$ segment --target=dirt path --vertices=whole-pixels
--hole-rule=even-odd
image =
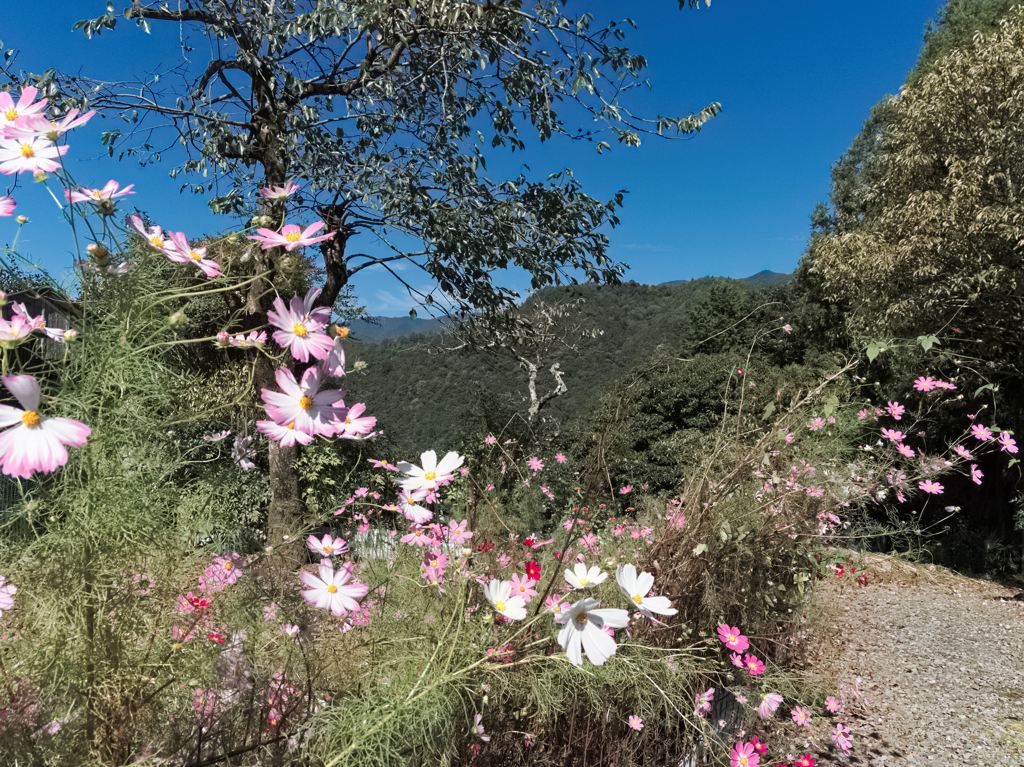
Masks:
[[[1024,602],[1008,599],[1019,591],[945,572],[907,566],[879,557],[867,562],[870,584],[861,589],[847,579],[827,589],[823,596],[835,628],[836,645],[817,660],[842,681],[862,677],[863,698],[849,707],[846,718],[855,738],[849,764],[876,767],[897,767],[925,765],[959,765],[985,767],[1024,766]]]

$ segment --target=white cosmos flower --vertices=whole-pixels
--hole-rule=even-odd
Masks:
[[[567,611],[556,617],[556,622],[563,626],[558,635],[558,641],[572,664],[578,666],[583,665],[583,652],[593,665],[601,665],[616,653],[617,646],[613,637],[606,633],[605,628],[623,628],[628,624],[629,618],[626,610],[616,608],[596,609],[599,604],[597,599],[585,598],[578,601]]]
[[[512,595],[512,582],[495,579],[487,583],[483,588],[486,597],[497,613],[512,620],[523,620],[526,616],[526,603],[522,597]]]
[[[439,462],[435,450],[429,450],[421,454],[421,466],[401,461],[398,465],[399,470],[407,476],[399,481],[403,489],[407,492],[430,491],[436,490],[441,486],[454,479],[454,472],[463,465],[464,458],[454,451],[448,452]]]
[[[588,589],[603,583],[608,577],[607,573],[601,571],[599,567],[595,565],[588,568],[583,562],[577,562],[572,571],[566,570],[564,574],[565,579],[573,589]]]
[[[653,586],[654,578],[652,574],[647,572],[638,573],[633,564],[626,564],[618,567],[616,573],[616,581],[621,591],[637,608],[641,612],[647,614],[654,613],[666,616],[675,615],[678,611],[672,607],[669,598],[660,596],[647,596]]]

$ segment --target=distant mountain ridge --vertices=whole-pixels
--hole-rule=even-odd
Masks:
[[[354,320],[350,326],[354,340],[373,343],[415,335],[432,335],[443,331],[446,322],[445,318],[421,318],[406,316],[399,317],[381,316],[373,316]],[[736,281],[759,287],[772,287],[783,284],[792,279],[792,275],[765,269],[745,278],[737,278]],[[674,280],[659,284],[667,286],[672,286],[690,283],[698,280]]]

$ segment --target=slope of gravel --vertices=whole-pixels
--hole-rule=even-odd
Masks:
[[[852,583],[830,584],[823,595],[834,623],[826,633],[833,635],[814,665],[826,666],[829,674],[838,679],[862,678],[863,697],[848,709],[846,718],[856,744],[847,764],[880,767],[932,765],[964,765],[970,767],[1021,767],[1024,763],[1024,602],[1009,599],[1017,592],[989,582],[924,569],[896,568],[885,574],[885,560],[877,557],[869,586],[851,589]]]

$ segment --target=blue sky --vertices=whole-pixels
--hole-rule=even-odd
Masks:
[[[792,271],[806,243],[810,209],[828,195],[830,167],[859,129],[873,103],[898,89],[918,54],[926,21],[936,16],[942,0],[861,0],[855,3],[824,0],[773,3],[750,0],[715,0],[709,10],[678,11],[675,0],[654,0],[625,4],[603,0],[585,6],[616,15],[627,13],[640,25],[630,44],[649,59],[651,87],[633,103],[652,112],[681,114],[719,100],[724,110],[698,134],[681,141],[645,139],[641,147],[598,156],[591,148],[560,142],[533,148],[520,157],[538,174],[571,166],[591,194],[606,198],[620,188],[628,189],[621,226],[612,232],[612,256],[631,265],[628,277],[647,284],[707,275],[746,276],[762,269]],[[179,56],[176,33],[147,35],[129,25],[88,42],[70,27],[78,18],[103,12],[102,0],[40,0],[33,5],[35,23],[3,29],[3,45],[19,49],[18,67],[36,72],[50,66],[108,79],[136,79]],[[181,194],[160,163],[142,168],[129,159],[116,164],[97,146],[98,129],[74,135],[68,162],[79,181],[98,186],[111,177],[136,183],[139,193],[130,201],[168,227],[198,233],[226,229],[231,222],[208,213],[204,200]],[[53,202],[42,188],[22,179],[16,193],[21,210],[33,220],[21,234],[19,250],[58,274],[72,261],[68,234],[57,223]],[[407,312],[409,300],[385,273],[366,270],[356,282],[359,297],[372,313],[391,315]],[[13,222],[0,222],[0,242],[10,241]]]

